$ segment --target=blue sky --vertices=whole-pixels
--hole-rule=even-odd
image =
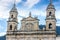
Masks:
[[[45,25],[45,21],[46,13],[46,9],[48,5],[50,0],[16,0],[16,5],[18,12],[18,19],[19,25],[18,26],[20,29],[21,23],[21,21],[20,20],[24,17],[28,17],[29,16],[29,12],[33,13],[32,14],[32,18],[33,17],[37,16],[40,21],[39,22],[40,25]],[[12,8],[14,3],[14,0],[8,0],[10,1],[6,0],[0,0],[0,36],[6,34],[7,26],[7,21],[9,17],[9,12]],[[59,26],[60,26],[60,0],[53,0],[53,3],[56,9],[56,13],[55,13],[57,21],[56,25]],[[22,16],[22,14],[23,14],[23,15]],[[43,22],[44,22],[44,23],[43,24]]]

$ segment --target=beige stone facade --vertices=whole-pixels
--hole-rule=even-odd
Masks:
[[[56,24],[55,11],[54,5],[50,2],[50,3],[47,8],[46,11],[47,12],[46,15],[46,27],[45,27],[41,30],[40,31],[39,24],[39,20],[37,18],[33,18],[31,15],[31,13],[28,14],[30,15],[26,18],[23,18],[21,21],[21,26],[20,30],[17,30],[18,21],[17,20],[18,13],[16,8],[15,3],[11,11],[10,12],[10,16],[8,21],[7,30],[6,40],[56,40]]]

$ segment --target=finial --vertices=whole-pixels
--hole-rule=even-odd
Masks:
[[[14,1],[14,8],[16,6],[15,2],[17,1],[15,0]]]
[[[29,17],[31,17],[31,11],[29,14]]]
[[[17,11],[16,4],[15,5],[16,1],[16,0],[13,1],[13,6],[10,12]]]
[[[52,4],[52,0],[50,0],[50,4]]]

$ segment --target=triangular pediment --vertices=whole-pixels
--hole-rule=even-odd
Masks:
[[[33,21],[38,19],[31,17],[26,17],[28,18],[24,18],[21,20],[25,21],[25,20],[29,21]]]
[[[26,20],[37,20],[35,18],[31,17],[27,17]]]

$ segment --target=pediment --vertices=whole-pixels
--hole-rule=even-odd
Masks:
[[[38,20],[32,17],[28,17],[21,20],[23,21],[28,20],[26,21],[31,21]]]

